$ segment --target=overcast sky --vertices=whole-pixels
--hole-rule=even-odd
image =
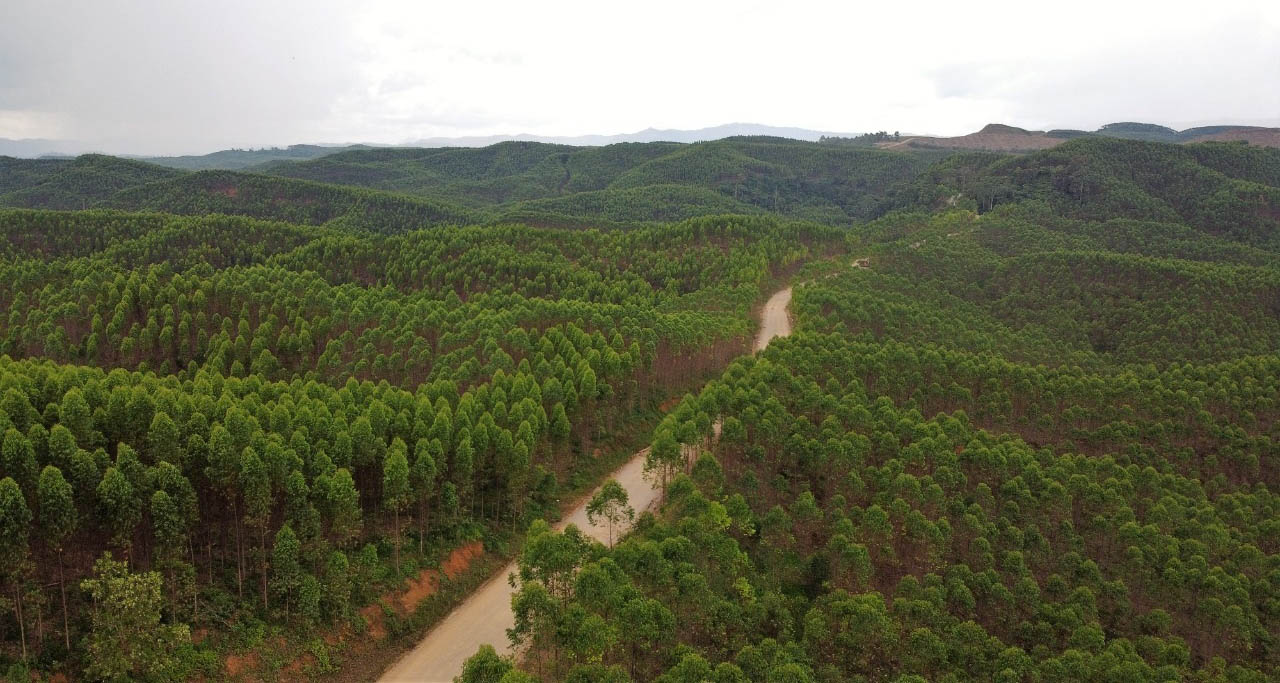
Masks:
[[[733,121],[849,132],[884,129],[960,135],[993,121],[1033,128],[1089,128],[1119,120],[1151,121],[1181,127],[1211,122],[1280,125],[1280,0],[1195,2],[966,2],[648,1],[518,2],[411,0],[352,1],[4,0],[0,16],[0,137],[73,139],[108,152],[185,153],[307,142],[402,142],[434,136],[528,133],[547,135],[631,132],[645,128],[699,128]]]

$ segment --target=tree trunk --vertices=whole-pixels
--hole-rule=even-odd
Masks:
[[[59,584],[60,589],[63,618],[64,643],[68,652],[71,651],[69,639],[69,622],[64,573],[63,550],[59,547],[58,554],[58,562]]]
[[[399,518],[399,511],[398,508],[393,511],[394,521],[394,530],[395,536],[393,545],[394,567],[398,576],[400,572],[400,548],[401,540]]]
[[[195,547],[194,540],[189,537],[189,550],[192,561],[193,575],[192,598],[193,598],[192,617],[192,623],[198,621],[198,582],[197,557],[195,551]]]
[[[21,584],[15,581],[15,613],[19,626],[23,660],[26,661],[28,656],[25,635],[25,626],[22,609]]]
[[[268,599],[267,562],[266,539],[266,526],[261,527],[261,544],[260,573],[260,587],[264,610],[269,610]]]
[[[426,500],[420,504],[420,509],[418,517],[419,536],[418,543],[419,555],[421,558],[424,554],[427,506]]]
[[[237,556],[237,584],[238,598],[243,600],[243,547],[241,537],[241,524],[236,505],[233,499],[232,506],[234,518],[234,527],[236,540]]]
[[[43,621],[43,606],[42,601],[38,601],[36,605],[37,630],[36,634],[37,638],[37,644],[42,650],[44,642],[44,633],[45,633]]]

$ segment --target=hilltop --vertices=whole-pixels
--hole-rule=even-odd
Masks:
[[[110,208],[190,214],[216,212],[320,225],[358,212],[361,218],[348,221],[384,232],[406,230],[417,220],[428,224],[530,220],[540,225],[637,224],[719,213],[771,213],[843,225],[877,216],[892,191],[916,178],[935,154],[840,147],[776,137],[753,136],[690,144],[658,142],[587,147],[531,142],[505,142],[480,148],[354,148],[303,161],[278,160],[237,171],[205,170],[189,173],[145,162],[90,154],[76,159],[6,160],[7,182],[0,186],[0,205],[34,208]],[[84,175],[91,171],[98,180],[88,182]]]
[[[914,148],[919,149],[954,149],[1008,152],[1027,152],[1050,148],[1079,137],[1106,137],[1168,143],[1189,143],[1213,141],[1240,141],[1259,146],[1280,147],[1280,128],[1223,125],[1197,127],[1179,131],[1155,124],[1132,122],[1109,123],[1094,131],[1067,129],[1057,129],[1046,131],[1033,131],[1001,124],[989,124],[976,133],[951,137],[919,136],[902,136],[895,140],[879,142],[876,146],[886,149]]]

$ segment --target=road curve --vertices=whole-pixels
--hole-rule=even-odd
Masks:
[[[460,604],[428,633],[419,644],[400,658],[379,680],[384,683],[451,683],[461,672],[465,662],[483,643],[491,644],[500,655],[509,655],[513,652],[505,632],[515,624],[510,601],[514,592],[508,581],[508,576],[518,571],[513,561],[503,568]],[[610,475],[627,490],[630,503],[637,513],[655,506],[661,491],[642,475],[648,448],[638,452],[625,464]],[[754,349],[760,351],[775,337],[790,335],[791,329],[787,308],[791,298],[791,288],[787,287],[771,296],[761,312],[761,322]],[[555,527],[560,530],[572,523],[589,536],[603,543],[608,543],[608,529],[605,524],[591,525],[586,518],[586,499]],[[624,530],[614,528],[615,537]]]

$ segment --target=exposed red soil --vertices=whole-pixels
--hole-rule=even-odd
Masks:
[[[1280,128],[1263,128],[1261,129],[1244,129],[1230,130],[1195,138],[1192,142],[1217,141],[1244,141],[1251,145],[1271,147],[1280,147]]]
[[[280,671],[279,681],[298,681],[311,680],[311,677],[307,675],[307,671],[315,662],[315,658],[309,653],[305,653],[292,661]]]
[[[383,595],[381,600],[359,610],[367,625],[366,633],[355,639],[351,630],[345,627],[325,634],[322,640],[331,647],[350,642],[344,656],[358,656],[386,637],[388,632],[384,622],[384,603],[393,606],[400,614],[410,614],[439,589],[441,578],[454,579],[466,571],[474,561],[484,553],[483,542],[474,541],[454,549],[438,568],[425,569],[408,582],[407,588]],[[309,653],[301,653],[279,672],[279,681],[300,681],[309,680],[307,672],[316,659]],[[228,677],[234,677],[258,667],[258,657],[254,652],[246,655],[228,657],[226,667]]]
[[[408,582],[408,588],[396,598],[395,604],[398,604],[400,611],[407,614],[412,612],[427,598],[434,594],[438,590],[440,574],[449,579],[455,578],[467,569],[475,558],[483,554],[483,543],[475,541],[455,549],[438,569],[424,569],[413,579]]]
[[[257,670],[259,662],[259,655],[255,652],[250,652],[240,655],[235,654],[227,656],[224,665],[224,669],[228,678],[236,678],[242,675],[247,671]]]
[[[912,136],[895,142],[877,143],[878,147],[889,149],[906,147],[925,148],[966,149],[1000,151],[1027,151],[1045,149],[1056,146],[1066,141],[1065,139],[1047,137],[1043,132],[1035,131],[1014,132],[1010,131],[989,132],[985,130],[962,136],[946,137]]]
[[[231,198],[236,198],[238,195],[238,187],[234,186],[227,186],[223,187],[215,188],[210,189],[213,193],[222,195]]]
[[[460,575],[469,568],[473,560],[483,554],[484,550],[483,544],[479,541],[474,541],[455,550],[445,562],[441,568],[447,578],[452,579]]]
[[[1011,152],[1024,152],[1050,148],[1066,142],[1065,138],[1048,137],[1043,131],[1028,131],[1008,126],[992,124],[977,132],[955,137],[909,136],[896,141],[876,143],[876,146],[884,149],[905,148],[932,149],[966,149]],[[1210,141],[1245,141],[1252,145],[1280,148],[1280,128],[1251,128],[1243,127],[1196,137],[1187,141],[1194,143]]]
[[[362,618],[363,617],[367,625],[366,635],[373,640],[381,640],[387,635],[387,631],[383,621],[383,609],[380,603],[376,603],[367,606],[358,611]]]

